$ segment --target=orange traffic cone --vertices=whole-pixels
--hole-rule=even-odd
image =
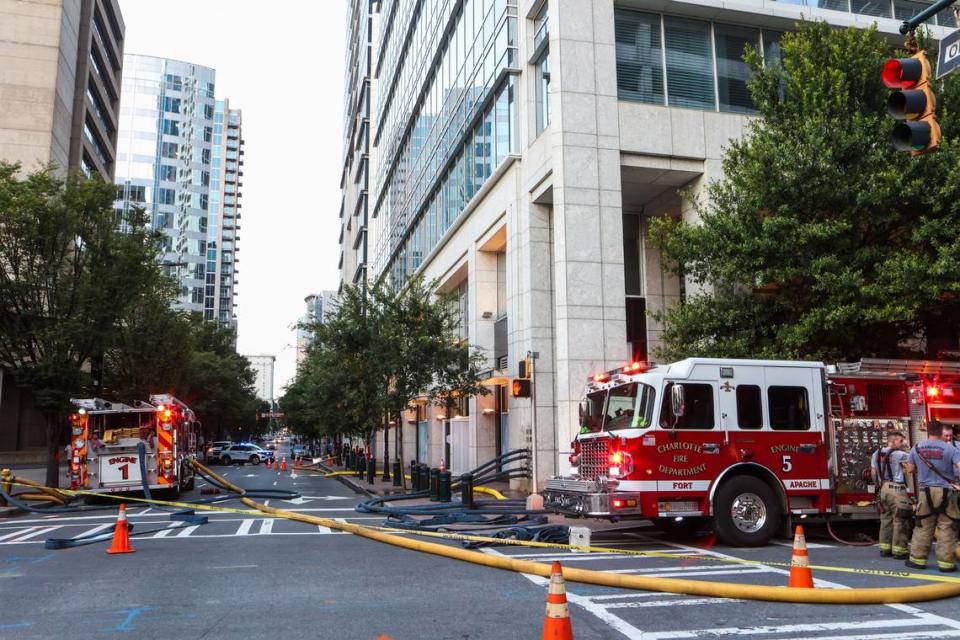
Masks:
[[[814,588],[812,572],[810,567],[804,532],[802,526],[796,526],[792,557],[788,583],[788,587],[807,588]]]
[[[552,565],[542,637],[542,640],[573,640],[572,628],[569,613],[564,579],[562,575],[562,568],[560,562],[554,561]]]
[[[266,463],[266,468],[268,469],[272,469],[272,460],[271,458],[267,458]]]
[[[286,458],[285,456],[281,458],[280,471],[284,473],[287,469],[287,465]]]
[[[125,504],[120,504],[119,512],[111,547],[107,551],[108,554],[114,554],[131,553],[135,552],[130,543],[129,532],[125,508]]]

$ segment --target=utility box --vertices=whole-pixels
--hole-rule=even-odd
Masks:
[[[574,547],[591,547],[591,529],[587,527],[571,526],[569,529],[569,544]],[[572,551],[577,552],[587,552],[587,551],[574,548]]]

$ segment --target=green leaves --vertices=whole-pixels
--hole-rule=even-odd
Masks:
[[[415,278],[401,288],[374,281],[358,287],[343,287],[336,310],[321,323],[305,327],[314,333],[315,339],[281,402],[287,422],[302,433],[314,434],[366,436],[382,426],[384,416],[398,416],[417,397],[432,402],[446,402],[455,395],[463,396],[484,394],[488,391],[479,384],[479,374],[486,358],[461,339],[459,332],[459,316],[449,296],[435,294],[436,286]]]
[[[665,346],[658,357],[670,359],[687,355],[851,359],[867,356],[938,355],[933,345],[946,317],[955,317],[959,309],[954,293],[960,285],[960,171],[958,140],[948,138],[938,153],[915,158],[894,151],[888,142],[893,122],[885,113],[888,92],[880,81],[880,68],[890,53],[888,43],[872,29],[834,29],[823,23],[805,23],[782,39],[782,65],[764,67],[755,51],[746,56],[755,74],[750,86],[760,113],[744,139],[731,143],[723,160],[724,178],[710,185],[696,205],[702,224],[690,225],[664,218],[652,220],[651,235],[677,273],[707,286],[706,292],[655,316],[666,325]],[[960,135],[960,90],[949,81],[938,89],[938,111],[944,131]]]

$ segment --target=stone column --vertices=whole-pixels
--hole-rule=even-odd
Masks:
[[[551,109],[553,184],[552,236],[553,242],[556,392],[555,399],[557,409],[555,457],[560,472],[569,466],[566,453],[577,430],[577,405],[589,374],[623,365],[629,355],[626,341],[619,119],[616,77],[616,54],[613,0],[565,0],[550,3]]]

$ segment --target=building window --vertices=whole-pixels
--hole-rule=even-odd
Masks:
[[[536,73],[536,136],[542,133],[550,123],[550,103],[549,99],[550,73],[549,62],[550,64],[549,48],[546,48],[541,54],[535,65]]]
[[[181,76],[170,74],[165,74],[165,88],[170,90],[181,91],[183,90],[183,85]]]
[[[178,136],[180,135],[179,123],[177,121],[166,119],[164,119],[162,125],[162,130],[163,134]]]
[[[163,188],[159,188],[157,192],[158,195],[157,200],[158,204],[167,205],[171,205],[175,204],[176,192],[174,189]]]
[[[669,106],[705,109],[716,109],[716,102],[714,88],[712,47],[710,39],[710,23],[700,21],[666,16],[664,20],[668,102]]]
[[[664,104],[663,62],[660,17],[656,15],[629,11],[617,11],[615,26],[618,93],[621,99],[657,104]]]
[[[178,144],[169,142],[161,142],[161,150],[160,154],[162,158],[175,159],[178,157],[179,148]]]
[[[159,172],[159,179],[162,181],[168,181],[172,182],[177,180],[177,168],[172,165],[160,165]]]
[[[534,21],[534,44],[536,52],[534,62],[536,90],[536,114],[535,133],[537,137],[550,124],[550,108],[549,97],[550,75],[548,4],[544,4]]]
[[[167,96],[163,98],[163,111],[171,113],[181,113],[181,99]]]
[[[195,304],[203,304],[204,300],[204,291],[203,287],[193,287],[192,290],[191,302]]]
[[[212,128],[208,126],[204,126],[203,138],[204,142],[211,142],[212,138]]]
[[[855,13],[879,17],[891,18],[891,4],[889,0],[851,0],[851,10]]]
[[[717,64],[717,81],[719,93],[719,110],[740,113],[755,113],[755,108],[747,84],[751,74],[749,66],[744,60],[747,47],[760,48],[760,31],[756,29],[717,24],[714,29]]]
[[[214,107],[208,104],[203,106],[204,112],[204,117],[209,120],[212,120],[214,115]]]
[[[201,158],[202,164],[206,165],[210,164],[211,158],[211,153],[209,149],[201,149]]]

